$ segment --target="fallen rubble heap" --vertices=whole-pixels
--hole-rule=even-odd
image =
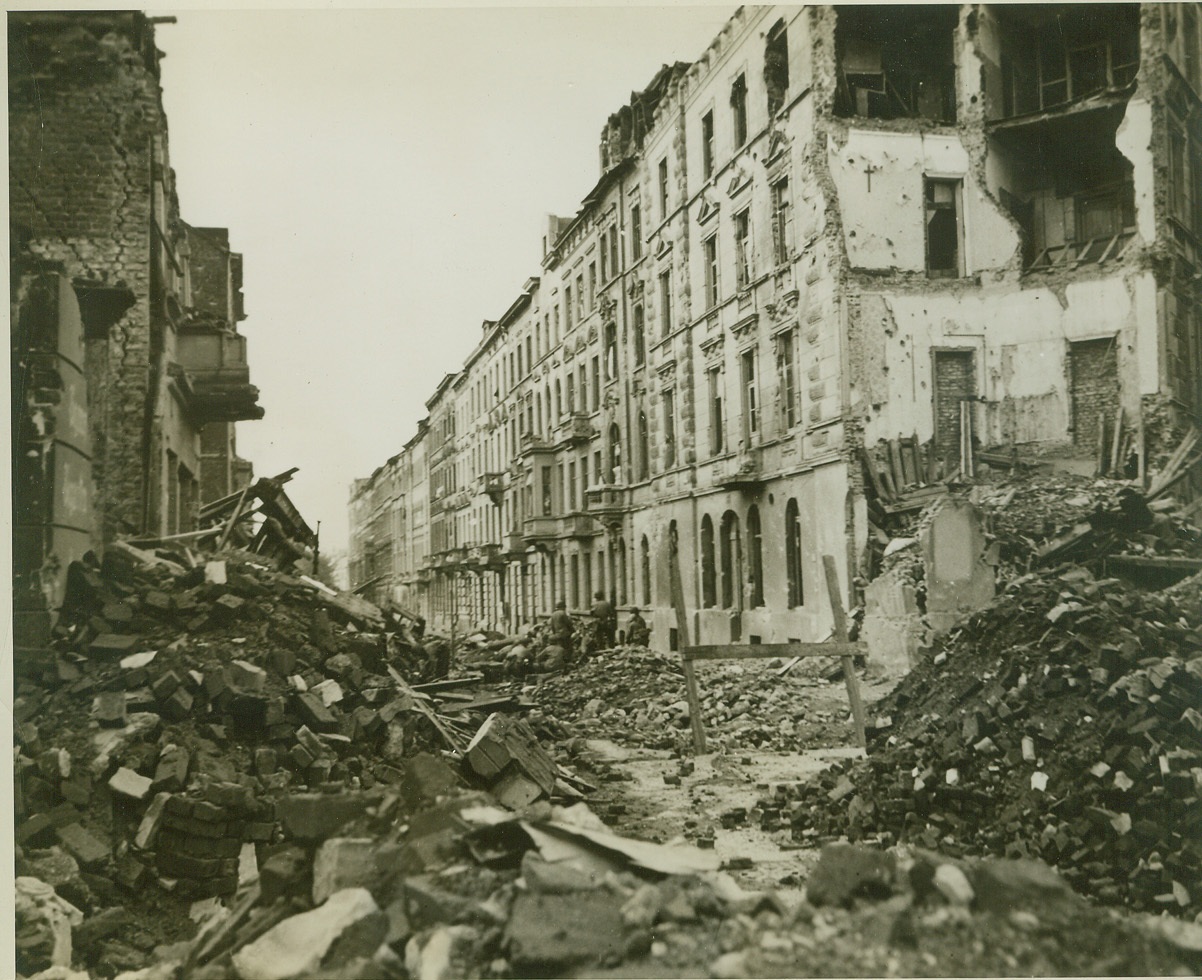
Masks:
[[[1134,590],[1115,579],[1095,579],[1086,568],[1072,567],[1035,572],[1017,580],[991,605],[948,635],[875,711],[881,719],[867,761],[841,764],[798,792],[790,814],[797,840],[837,836],[909,841],[950,851],[1042,858],[1057,866],[1076,887],[1104,902],[1192,915],[1202,909],[1202,625],[1202,575],[1159,593]]]

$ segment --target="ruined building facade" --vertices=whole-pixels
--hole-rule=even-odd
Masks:
[[[422,536],[424,559],[395,535],[385,543],[393,571],[374,585],[378,597],[404,595],[437,626],[512,628],[549,613],[558,597],[583,611],[601,589],[624,610],[649,607],[655,647],[674,643],[669,567],[676,556],[693,642],[823,640],[832,629],[822,557],[834,557],[844,602],[854,602],[881,499],[865,460],[883,441],[912,436],[939,474],[955,473],[965,449],[1048,453],[1087,473],[1119,433],[1131,476],[1162,463],[1179,428],[1202,412],[1202,39],[1198,4],[758,7],[739,9],[697,63],[668,66],[603,127],[600,177],[573,218],[548,218],[541,269],[427,404],[431,416],[400,458],[422,449],[429,508],[406,532]],[[381,473],[352,489],[352,552],[366,533],[353,514]]]
[[[135,12],[72,13],[26,12],[9,15],[10,266],[12,271],[14,504],[14,574],[19,626],[25,620],[34,643],[61,597],[64,570],[71,560],[120,536],[176,534],[195,528],[199,504],[241,487],[250,477],[249,465],[235,454],[234,422],[262,417],[257,390],[249,382],[245,340],[236,327],[242,319],[242,257],[230,250],[226,229],[189,227],[181,218],[168,149],[153,20]]]

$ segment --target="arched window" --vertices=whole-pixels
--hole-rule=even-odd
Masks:
[[[748,572],[750,589],[750,607],[764,606],[763,569],[761,523],[757,505],[752,505],[749,509],[747,517],[748,550],[749,564]]]
[[[785,514],[786,557],[788,588],[788,606],[792,608],[803,606],[804,600],[801,543],[801,530],[799,510],[796,499],[790,499],[787,504]]]
[[[722,518],[720,538],[721,588],[723,608],[735,608],[741,592],[741,582],[738,581],[740,556],[739,551],[739,529],[737,515],[732,511],[727,511]]]
[[[623,605],[628,604],[627,577],[627,551],[624,538],[618,538],[618,558],[617,585],[618,601]]]
[[[645,533],[639,545],[639,564],[643,579],[643,606],[651,606],[651,545],[647,540]]]
[[[639,480],[645,480],[649,479],[650,458],[648,421],[645,411],[640,410],[638,420],[639,456],[638,460],[639,474]]]
[[[622,483],[621,464],[620,431],[617,424],[613,423],[609,428],[609,483],[618,484]]]
[[[715,549],[714,532],[713,523],[709,515],[704,515],[701,522],[700,537],[701,573],[702,591],[702,608],[714,608],[717,604]]]

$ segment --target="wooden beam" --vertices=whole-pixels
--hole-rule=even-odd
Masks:
[[[753,644],[706,645],[683,648],[680,652],[685,661],[703,660],[792,658],[796,657],[853,656],[864,656],[868,650],[866,644],[845,642],[815,643]]]
[[[899,493],[907,484],[905,472],[903,467],[898,439],[895,438],[888,441],[889,453],[889,457],[892,466],[894,481],[896,487]]]
[[[692,660],[684,658],[683,652],[688,646],[688,622],[679,565],[679,556],[676,544],[669,542],[669,566],[671,599],[677,622],[678,646],[682,653],[682,665],[686,683],[686,695],[690,711],[690,720],[695,754],[703,754],[706,750],[706,739],[701,714],[701,707],[697,682]]]
[[[843,607],[837,570],[833,556],[824,554],[823,562],[834,625],[834,636],[837,644],[848,644],[847,622]],[[865,715],[852,655],[843,655],[841,659],[858,745],[866,749]]]

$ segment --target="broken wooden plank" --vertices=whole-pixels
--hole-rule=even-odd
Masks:
[[[861,446],[859,452],[862,464],[868,476],[871,485],[878,500],[885,500],[887,496],[884,486],[870,455],[865,447]]]
[[[832,614],[836,644],[848,645],[847,623],[840,594],[840,589],[837,570],[833,556],[824,554],[823,562]],[[856,732],[857,744],[866,750],[866,726],[864,709],[860,694],[858,678],[855,673],[852,655],[843,655],[841,661]]]
[[[905,487],[908,483],[902,461],[898,439],[889,439],[888,446],[889,457],[892,467],[895,486],[900,490]]]
[[[682,651],[682,665],[686,683],[686,696],[690,711],[690,720],[695,753],[700,754],[706,751],[705,735],[702,721],[700,701],[695,672],[691,660],[683,658],[683,651],[688,645],[688,623],[680,572],[678,551],[675,542],[669,542],[669,563],[671,600],[677,622],[678,644]]]
[[[463,750],[460,739],[451,732],[425,701],[428,700],[428,696],[414,691],[394,667],[387,665],[387,669],[393,680],[403,693],[408,695],[412,698],[414,709],[425,716],[442,736],[453,751],[461,755]]]
[[[1108,566],[1114,566],[1135,569],[1142,569],[1190,572],[1202,570],[1202,558],[1193,558],[1182,556],[1152,556],[1119,554],[1110,556],[1106,559]]]
[[[827,642],[821,643],[748,644],[702,645],[681,649],[681,657],[686,660],[761,659],[798,657],[842,656],[864,656],[867,651],[866,644],[849,642]]]
[[[463,677],[429,682],[411,685],[411,689],[415,692],[436,693],[479,684],[483,679],[483,674],[475,673]]]

